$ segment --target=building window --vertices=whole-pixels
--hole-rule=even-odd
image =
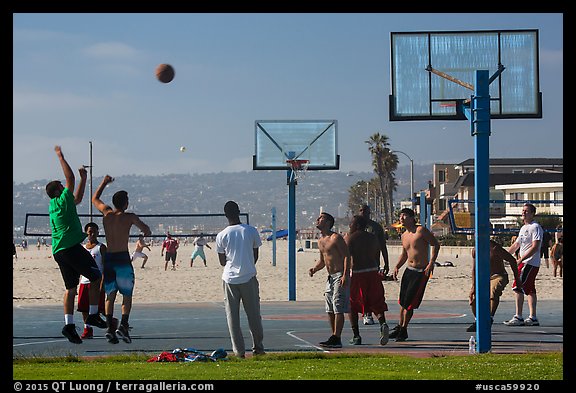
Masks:
[[[510,200],[514,200],[523,201],[524,199],[524,193],[514,192],[515,193],[510,193]],[[515,203],[513,203],[510,205],[516,207],[518,206],[522,206],[523,204],[523,202],[519,202]]]
[[[555,191],[554,194],[554,200],[559,201],[563,201],[563,191]],[[554,203],[554,206],[561,206],[564,204],[562,203]]]
[[[447,201],[444,199],[440,199],[439,202],[439,210],[442,211],[446,210],[447,208]]]
[[[442,183],[446,182],[446,171],[444,170],[440,170],[438,173],[439,182]]]

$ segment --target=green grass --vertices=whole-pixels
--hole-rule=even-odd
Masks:
[[[421,358],[407,355],[385,354],[335,354],[291,352],[287,353],[275,353],[256,358],[239,359],[232,357],[228,360],[212,362],[149,363],[145,361],[153,355],[126,355],[95,358],[79,358],[74,356],[55,358],[18,358],[13,360],[13,379],[18,380],[221,380],[415,380],[543,380],[563,380],[563,352],[512,354],[484,354],[472,356],[457,355],[453,356],[436,356]]]

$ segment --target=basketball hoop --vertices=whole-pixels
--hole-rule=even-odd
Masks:
[[[293,179],[297,181],[297,180],[302,179],[304,178],[307,172],[309,164],[309,160],[297,159],[288,159],[290,160],[286,160],[287,165],[292,169],[292,173]]]

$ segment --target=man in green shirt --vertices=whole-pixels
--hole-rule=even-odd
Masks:
[[[85,323],[100,328],[106,328],[106,322],[99,317],[98,308],[102,275],[89,251],[84,248],[82,243],[87,236],[83,229],[78,216],[76,207],[82,200],[85,188],[87,172],[83,166],[79,170],[81,179],[76,192],[72,194],[75,184],[75,178],[74,173],[65,159],[60,146],[55,146],[55,151],[61,165],[66,181],[65,188],[59,180],[49,182],[46,186],[46,192],[50,199],[49,212],[52,235],[52,252],[54,259],[58,264],[65,284],[64,305],[65,325],[61,332],[72,343],[81,344],[82,340],[77,333],[73,318],[74,306],[80,275],[84,276],[90,280],[90,302],[89,315]]]

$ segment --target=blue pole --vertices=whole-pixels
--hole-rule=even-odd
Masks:
[[[272,207],[271,211],[272,215],[272,266],[276,266],[276,230],[277,232],[276,225],[276,208]]]
[[[476,273],[475,277],[476,297],[476,328],[478,352],[483,353],[490,351],[491,347],[490,284],[490,252],[489,237],[490,233],[489,210],[489,177],[490,173],[489,156],[490,117],[489,75],[488,70],[476,70],[475,95],[472,101],[471,128],[472,134],[475,138],[475,241],[476,253],[475,265]]]
[[[426,200],[426,196],[425,192],[421,192],[420,195],[420,225],[425,226],[426,226]]]
[[[292,169],[287,169],[287,181],[289,186],[288,201],[288,300],[292,301],[296,300],[296,254],[295,250],[296,240],[295,220],[296,200],[296,180]]]

